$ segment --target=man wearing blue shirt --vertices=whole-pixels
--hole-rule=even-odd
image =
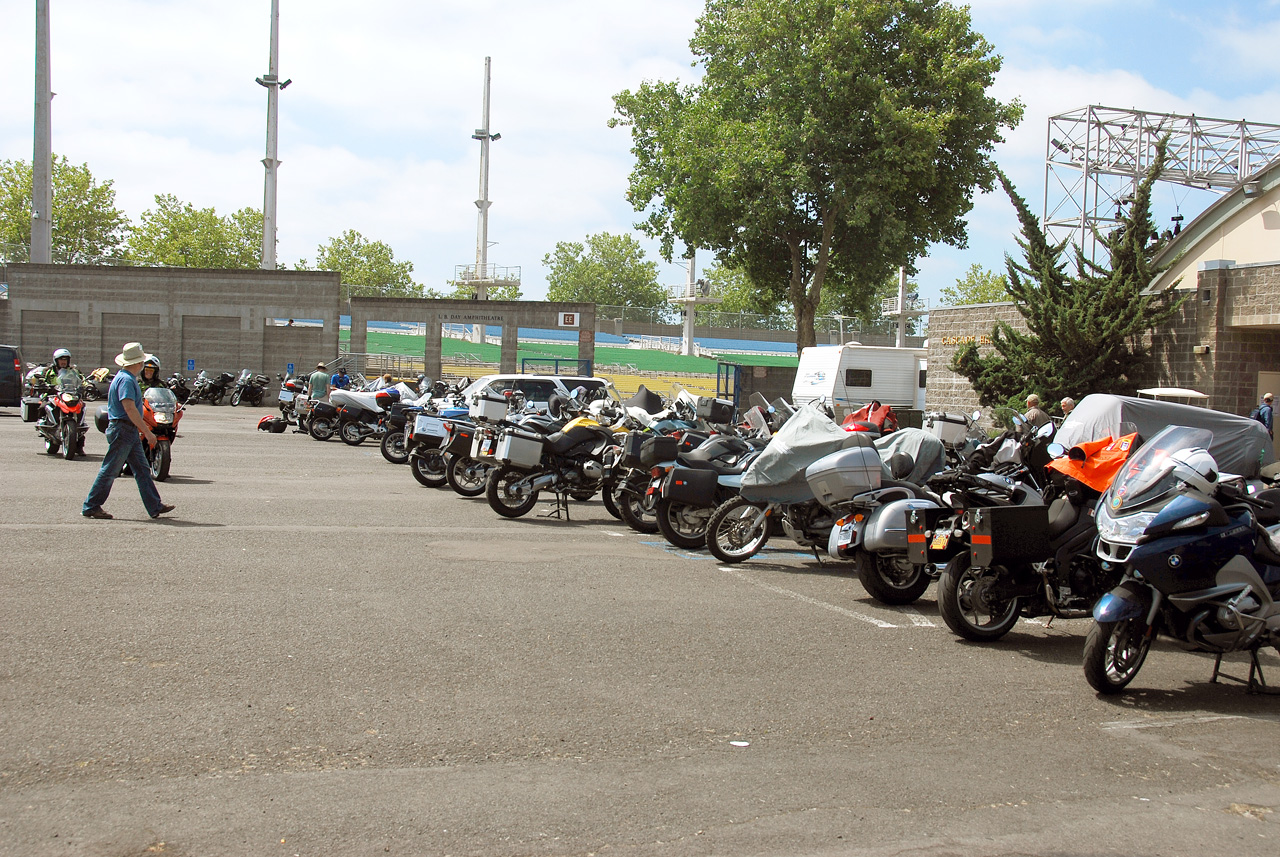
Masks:
[[[107,404],[109,423],[105,433],[108,445],[100,470],[82,507],[82,515],[89,518],[108,519],[114,517],[102,508],[110,493],[114,480],[127,462],[133,472],[144,506],[152,519],[174,510],[173,505],[163,503],[154,482],[142,445],[143,437],[150,446],[157,441],[141,414],[142,396],[136,377],[148,357],[139,342],[125,344],[124,351],[114,359],[124,371],[118,372],[110,385]]]

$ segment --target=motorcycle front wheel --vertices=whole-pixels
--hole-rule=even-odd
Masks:
[[[411,471],[415,479],[422,485],[426,487],[437,488],[446,484],[446,463],[442,451],[438,449],[424,451],[421,455],[412,455],[408,459]]]
[[[648,508],[644,505],[643,498],[630,491],[619,491],[614,501],[618,508],[622,521],[635,531],[644,534],[651,534],[659,532],[656,513],[651,504]]]
[[[349,445],[355,446],[363,443],[366,437],[358,423],[352,422],[343,422],[339,429],[339,433],[341,440]]]
[[[969,551],[964,551],[952,558],[939,578],[937,592],[939,612],[950,629],[960,637],[975,642],[988,642],[998,640],[1009,632],[1016,624],[1020,607],[1019,598],[1002,599],[994,589],[999,583],[996,569],[971,567]]]
[[[151,471],[153,478],[157,481],[165,481],[169,477],[171,462],[171,442],[166,439],[158,439],[155,447],[151,452]]]
[[[1087,682],[1099,693],[1114,694],[1124,689],[1138,673],[1144,662],[1149,650],[1153,635],[1143,619],[1134,618],[1113,622],[1103,623],[1095,622],[1087,637],[1084,649],[1083,668]]]
[[[725,563],[737,563],[751,558],[767,543],[769,536],[769,519],[761,515],[763,509],[741,497],[735,497],[720,506],[712,515],[708,523],[705,540],[708,548],[715,557]]]
[[[90,384],[83,387],[81,394],[82,398],[87,402],[92,402],[98,400],[99,396],[97,389],[95,385]]]
[[[696,549],[706,545],[709,509],[667,499],[662,499],[657,503],[656,510],[658,527],[665,539],[675,547],[686,549]]]
[[[861,550],[858,565],[858,576],[863,587],[875,600],[888,605],[904,605],[913,603],[925,592],[931,581],[923,565],[912,565],[905,555],[888,553],[874,553]]]
[[[521,517],[533,509],[539,499],[539,492],[518,483],[527,483],[528,472],[505,466],[495,470],[489,474],[486,490],[486,497],[491,508],[500,515],[510,518]]]
[[[331,418],[323,417],[318,417],[308,420],[308,431],[312,438],[318,441],[324,441],[328,440],[334,435],[335,427]]]
[[[238,389],[231,394],[230,405],[233,407],[237,407],[240,403],[242,399],[242,391]]]
[[[63,423],[61,432],[63,455],[64,459],[69,461],[75,457],[79,440],[79,431],[75,424],[70,422]]]
[[[405,445],[405,430],[391,430],[384,434],[380,443],[381,453],[385,460],[394,464],[403,464],[409,461],[409,453]]]
[[[477,497],[485,493],[490,466],[468,457],[454,455],[446,458],[448,462],[446,469],[446,481],[455,492],[464,497]]]

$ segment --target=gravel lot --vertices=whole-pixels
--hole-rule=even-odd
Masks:
[[[871,601],[848,571],[775,541],[766,555],[732,568],[630,531],[595,502],[573,504],[573,521],[501,519],[480,501],[422,487],[369,443],[359,447],[254,431],[261,409],[196,406],[184,418],[164,499],[178,506],[170,519],[148,520],[131,479],[116,482],[105,522],[78,515],[106,443],[93,431],[84,461],[49,457],[16,410],[0,410],[0,648],[0,853],[7,855],[428,855],[1279,854],[1280,841],[1280,699],[1249,696],[1237,685],[1207,683],[1213,661],[1158,644],[1128,696],[1103,700],[1086,686],[1079,664],[1087,622],[1023,623],[1000,644],[960,643],[939,619],[932,589],[911,609],[888,608]],[[1264,655],[1271,680],[1280,685],[1280,657]]]

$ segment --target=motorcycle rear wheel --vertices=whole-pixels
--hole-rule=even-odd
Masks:
[[[950,629],[960,637],[975,642],[990,642],[1000,639],[1016,626],[1021,602],[1017,597],[1004,601],[992,597],[990,588],[995,582],[996,573],[995,569],[971,568],[969,551],[964,551],[952,558],[939,578],[937,592],[939,612]]]
[[[432,449],[424,452],[419,455],[413,455],[408,458],[410,469],[415,479],[423,486],[433,488],[443,487],[447,483],[445,457],[440,449]]]
[[[326,441],[332,438],[335,431],[335,427],[331,418],[325,417],[316,417],[308,420],[308,431],[312,438],[318,441]]]
[[[503,466],[490,473],[487,481],[486,497],[491,508],[500,515],[510,518],[522,517],[534,508],[539,499],[539,492],[535,490],[513,488],[514,483],[526,481],[529,476],[528,472],[507,466]]]
[[[341,440],[349,445],[356,446],[362,444],[367,437],[360,428],[359,424],[352,422],[343,422],[339,428],[339,435]]]
[[[635,531],[644,534],[650,534],[657,533],[659,529],[655,510],[651,507],[645,508],[642,498],[631,492],[625,491],[618,494],[614,501],[618,507],[622,521]]]
[[[486,492],[488,477],[491,467],[468,457],[458,456],[446,456],[448,463],[446,469],[446,481],[455,492],[464,497],[477,497]]]
[[[98,400],[99,396],[96,385],[91,384],[83,386],[81,393],[82,398],[87,402],[92,402]]]
[[[1139,672],[1149,651],[1153,634],[1149,633],[1147,624],[1140,617],[1113,622],[1103,623],[1095,622],[1087,637],[1084,649],[1083,669],[1087,681],[1098,693],[1115,694],[1124,689]]]
[[[862,550],[858,560],[858,577],[864,589],[876,600],[887,605],[904,605],[913,603],[925,592],[932,580],[922,565],[912,565],[902,554],[891,554],[873,553]]]
[[[656,512],[658,527],[665,539],[675,547],[686,549],[696,549],[704,546],[707,541],[707,518],[698,513],[707,509],[663,498],[657,503]]]
[[[745,561],[755,555],[768,542],[770,526],[768,517],[753,524],[761,511],[761,507],[741,497],[735,497],[717,508],[708,522],[705,539],[707,547],[716,558],[725,563],[735,563]]]
[[[171,441],[162,438],[157,440],[156,446],[151,452],[151,471],[153,478],[157,481],[166,481],[170,474],[171,458]]]
[[[383,436],[380,445],[381,453],[385,460],[394,464],[406,464],[409,460],[409,452],[405,445],[405,431],[401,429],[387,431]]]
[[[232,393],[230,401],[230,405],[233,407],[237,407],[240,403],[242,398],[242,391],[238,389]]]
[[[67,422],[63,424],[61,431],[61,440],[64,459],[69,461],[74,459],[77,451],[77,447],[79,440],[79,432],[77,427],[72,422]]]

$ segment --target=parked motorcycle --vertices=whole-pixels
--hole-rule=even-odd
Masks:
[[[1174,425],[1161,431],[1139,449],[1097,506],[1098,557],[1109,571],[1123,575],[1120,583],[1093,606],[1094,623],[1084,646],[1085,679],[1100,694],[1119,693],[1136,677],[1157,634],[1166,635],[1183,648],[1216,655],[1212,677],[1239,681],[1255,692],[1266,689],[1257,654],[1261,646],[1280,646],[1280,489],[1267,489],[1252,498],[1242,481],[1221,479],[1215,459],[1207,451],[1214,438],[1210,431]],[[1247,680],[1220,674],[1222,655],[1239,651],[1249,652],[1251,664]]]
[[[190,400],[191,392],[191,388],[187,379],[179,373],[175,372],[163,383],[174,393],[176,400],[181,404],[185,404]]]
[[[381,437],[384,431],[383,421],[392,406],[400,400],[403,391],[394,386],[373,392],[355,392],[348,390],[333,390],[330,394],[330,401],[337,409],[337,421],[336,432],[341,440],[350,445],[358,445],[372,437]]]
[[[36,431],[44,440],[46,452],[50,455],[56,455],[61,448],[64,460],[71,460],[77,455],[83,455],[86,429],[85,406],[80,391],[83,380],[78,371],[71,368],[60,371],[57,388],[36,387],[43,395],[40,419],[35,424]]]
[[[267,376],[262,374],[253,374],[249,369],[243,369],[235,382],[235,386],[230,399],[231,406],[236,407],[243,401],[254,406],[260,406],[267,386],[270,382]]]
[[[211,375],[205,370],[201,370],[193,383],[191,393],[188,399],[188,403],[195,403],[206,402],[211,405],[218,405],[226,395],[235,377],[229,372],[219,373],[216,377]]]

